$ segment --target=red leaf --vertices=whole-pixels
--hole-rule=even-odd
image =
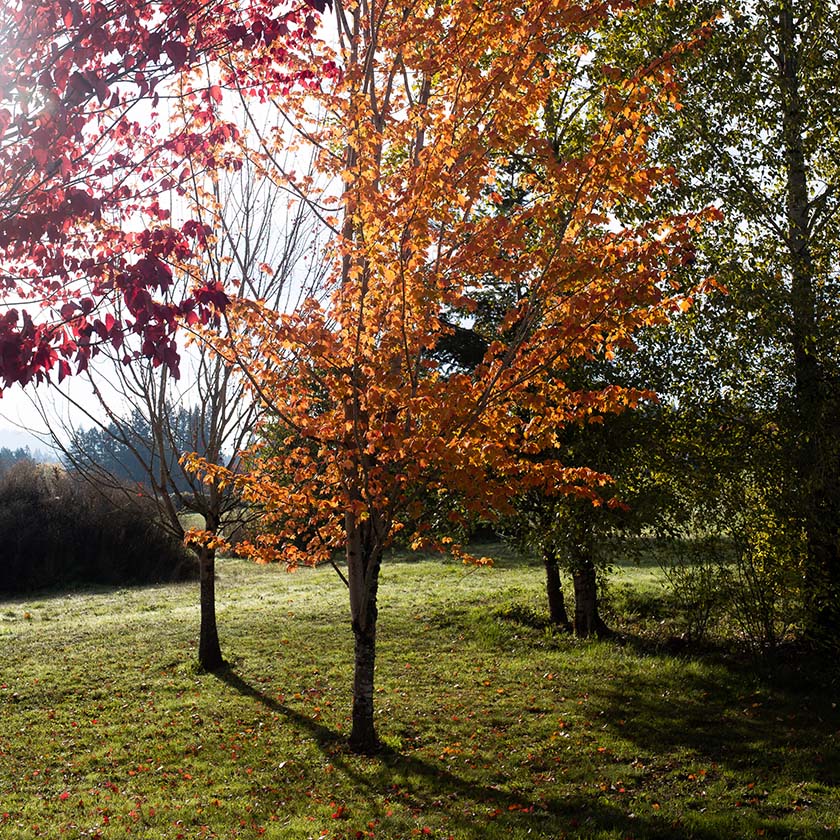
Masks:
[[[181,42],[171,41],[164,44],[164,49],[171,62],[176,69],[185,65],[187,60],[188,52],[186,45]]]
[[[58,380],[59,384],[68,376],[72,375],[72,371],[69,362],[65,360],[60,360],[58,363]]]

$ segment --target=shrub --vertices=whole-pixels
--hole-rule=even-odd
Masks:
[[[751,646],[758,649],[773,649],[792,633],[803,616],[803,595],[802,588],[806,551],[805,536],[795,518],[782,516],[768,500],[769,493],[763,488],[747,488],[744,496],[747,514],[736,521],[732,529],[736,550],[732,596],[736,620],[744,637]]]
[[[705,507],[701,521],[689,521],[681,536],[672,528],[669,552],[663,565],[686,636],[690,641],[702,641],[714,628],[728,633],[735,629],[739,637],[755,650],[771,650],[795,632],[802,615],[805,543],[801,529],[794,516],[782,517],[771,498],[772,490],[743,479],[739,482],[731,481],[720,495]]]
[[[138,495],[128,503],[124,494],[102,492],[56,466],[19,462],[0,479],[0,544],[3,548],[0,564],[0,592],[18,592],[77,583],[136,584],[187,578],[197,574],[196,561],[185,548],[156,525],[156,509],[150,500]]]
[[[731,605],[732,589],[732,572],[729,564],[732,560],[732,552],[721,539],[713,537],[701,537],[670,541],[671,550],[662,565],[667,580],[670,586],[672,599],[686,640],[693,643],[703,643],[713,626]]]

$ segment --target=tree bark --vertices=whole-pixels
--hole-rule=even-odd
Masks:
[[[375,754],[380,746],[374,723],[374,706],[373,702],[376,630],[376,608],[374,604],[365,623],[353,621],[354,643],[355,641],[352,723],[351,735],[349,740],[351,749],[355,752],[363,754]]]
[[[200,632],[198,656],[200,666],[207,671],[215,671],[222,667],[224,663],[220,647],[216,622],[215,601],[215,550],[202,546],[199,553],[200,589]]]
[[[543,557],[546,574],[547,596],[551,623],[562,628],[567,631],[571,631],[572,627],[567,614],[564,596],[561,585],[557,557],[547,551]]]
[[[352,725],[349,743],[354,752],[371,755],[379,751],[380,745],[374,723],[374,674],[375,662],[378,582],[382,556],[381,545],[377,537],[375,515],[362,522],[356,522],[354,514],[348,513],[346,517],[348,581],[351,611],[351,620],[354,637],[354,669]]]
[[[609,629],[600,617],[598,609],[597,580],[595,565],[591,560],[585,559],[577,564],[573,572],[573,583],[575,598],[575,612],[574,627],[575,635],[580,638],[587,638],[593,635],[603,637],[610,634]]]
[[[811,213],[805,145],[805,124],[794,16],[790,0],[783,0],[779,7],[778,30],[778,50],[779,85],[783,109],[783,136],[786,170],[786,210],[791,271],[791,341],[794,360],[795,399],[798,421],[795,456],[799,485],[801,519],[806,537],[807,561],[805,572],[806,618],[811,635],[836,642],[840,639],[840,557],[838,553],[840,514],[837,480],[839,466],[836,420],[836,395],[827,393],[829,385],[821,365],[818,342],[819,326],[816,305],[816,274],[811,245]]]

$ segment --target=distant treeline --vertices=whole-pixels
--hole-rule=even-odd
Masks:
[[[33,452],[29,446],[12,449],[5,447],[0,448],[0,475],[4,474],[15,464],[22,461],[29,462],[52,462],[56,460],[54,455],[37,450]]]
[[[182,454],[193,452],[205,454],[208,442],[214,436],[200,407],[168,406],[164,412],[165,423],[155,426],[143,411],[136,408],[123,420],[76,431],[63,453],[62,462],[68,470],[80,472],[97,483],[112,483],[116,481],[149,488],[152,480],[159,481],[162,473],[166,475],[170,491],[190,492],[193,484],[178,465]],[[162,447],[158,445],[158,435],[163,442]]]

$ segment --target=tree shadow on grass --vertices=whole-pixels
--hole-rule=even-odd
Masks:
[[[308,731],[313,737],[315,741],[325,753],[330,752],[329,748],[342,743],[343,739],[340,734],[321,724],[309,716],[297,711],[269,696],[243,679],[230,668],[229,664],[210,674],[244,696],[254,699],[272,711],[285,717],[299,727]]]
[[[667,754],[687,750],[696,754],[697,758],[741,773],[750,769],[793,781],[811,781],[834,787],[840,787],[840,710],[836,704],[839,673],[834,665],[814,657],[768,660],[714,654],[708,657],[680,657],[686,666],[679,675],[661,681],[654,670],[635,670],[624,675],[621,682],[604,683],[594,691],[604,717],[609,721],[625,720],[620,734],[637,745],[641,755]],[[666,668],[675,662],[673,655],[666,652],[649,650],[642,654],[658,660]]]
[[[240,694],[256,701],[311,735],[336,769],[345,775],[374,808],[386,798],[396,799],[414,811],[446,816],[448,830],[473,840],[490,836],[523,837],[580,838],[616,831],[621,837],[646,838],[653,840],[731,840],[733,827],[729,820],[716,825],[712,816],[707,825],[684,827],[655,815],[647,817],[631,814],[623,803],[612,803],[592,796],[578,795],[536,801],[524,792],[512,791],[460,775],[445,767],[413,754],[386,747],[374,758],[359,757],[351,755],[344,736],[269,696],[227,668],[212,675]],[[765,838],[781,838],[790,836],[790,828],[776,825],[770,820],[760,822]]]

